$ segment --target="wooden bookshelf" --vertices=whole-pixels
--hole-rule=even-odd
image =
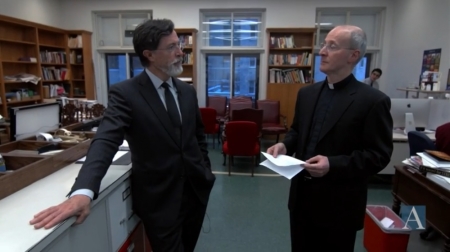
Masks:
[[[280,113],[287,117],[288,126],[291,125],[294,115],[296,99],[298,91],[301,88],[311,84],[314,81],[312,80],[314,65],[314,43],[316,28],[267,28],[268,52],[267,63],[267,99],[277,100],[280,101]]]
[[[0,15],[0,112],[2,116],[8,118],[8,106],[18,106],[44,102],[50,92],[50,86],[55,84],[63,87],[67,97],[82,97],[89,99],[95,99],[95,90],[91,43],[91,33],[84,31],[70,31],[18,19],[6,16]],[[83,56],[84,63],[72,67],[69,57],[72,50],[79,51]],[[80,35],[83,43],[83,48],[70,49],[68,42],[70,36]],[[24,80],[10,79],[20,74],[30,74],[41,78],[35,83]],[[74,90],[83,90],[76,96]]]
[[[183,65],[183,73],[178,77],[182,80],[186,80],[184,81],[191,84],[197,89],[197,78],[196,80],[197,70],[196,46],[197,42],[196,39],[198,30],[193,28],[179,28],[175,30],[184,49],[183,50],[184,54]]]

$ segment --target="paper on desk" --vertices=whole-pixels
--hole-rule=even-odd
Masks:
[[[125,139],[120,147],[119,145],[119,150],[123,151],[127,151],[129,150],[129,146],[127,141]]]
[[[127,153],[129,151],[118,151],[115,155],[112,161],[113,162],[115,161]],[[84,162],[86,158],[86,156],[83,157],[76,161],[79,162]]]
[[[286,155],[279,155],[275,158],[271,155],[267,153],[263,152],[260,152],[268,159],[260,163],[260,164],[291,180],[296,174],[297,174],[304,169],[301,165],[301,164],[306,163],[305,162]]]

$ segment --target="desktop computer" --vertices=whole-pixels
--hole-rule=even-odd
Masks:
[[[393,121],[393,125],[394,129],[404,129],[406,133],[412,130],[424,130],[428,127],[431,99],[419,99],[397,98],[391,98],[391,114]]]

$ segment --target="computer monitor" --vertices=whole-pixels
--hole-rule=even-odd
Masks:
[[[429,122],[428,129],[432,130],[436,130],[439,126],[444,124],[450,122],[450,101],[446,99],[432,99],[430,105]]]
[[[393,119],[393,124],[394,129],[397,128],[405,128],[406,113],[412,113],[413,115],[415,126],[417,128],[421,128],[426,129],[428,126],[428,121],[429,117],[431,100],[429,99],[418,99],[396,98],[391,98],[391,115]]]

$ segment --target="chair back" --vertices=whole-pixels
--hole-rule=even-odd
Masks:
[[[233,116],[233,111],[236,110],[248,108],[253,108],[253,105],[251,101],[250,100],[240,99],[238,100],[230,100],[229,107],[229,118],[231,119]]]
[[[276,100],[258,100],[257,103],[257,108],[263,110],[263,123],[267,123],[278,124],[280,123],[280,102]]]
[[[436,130],[435,134],[436,142],[436,150],[441,151],[449,155],[450,155],[450,122],[439,126]]]
[[[206,107],[201,107],[200,109],[203,125],[204,123],[204,133],[207,134],[213,134],[217,132],[215,132],[216,122],[216,115],[217,113],[215,109]]]
[[[256,123],[259,132],[262,128],[263,118],[263,110],[259,109],[247,108],[243,109],[234,110],[231,119],[231,121],[250,121]]]
[[[435,145],[433,141],[425,134],[421,132],[417,131],[411,131],[409,132],[408,133],[408,140],[410,151],[410,156],[415,156],[419,152],[423,152],[426,150],[435,150]]]
[[[208,102],[207,107],[215,109],[218,117],[222,117],[226,116],[227,106],[227,97],[221,96],[208,96]]]
[[[251,156],[255,155],[255,146],[257,146],[259,141],[258,136],[259,132],[256,123],[248,121],[229,121],[225,129],[226,139],[228,147],[228,154],[232,156]]]

